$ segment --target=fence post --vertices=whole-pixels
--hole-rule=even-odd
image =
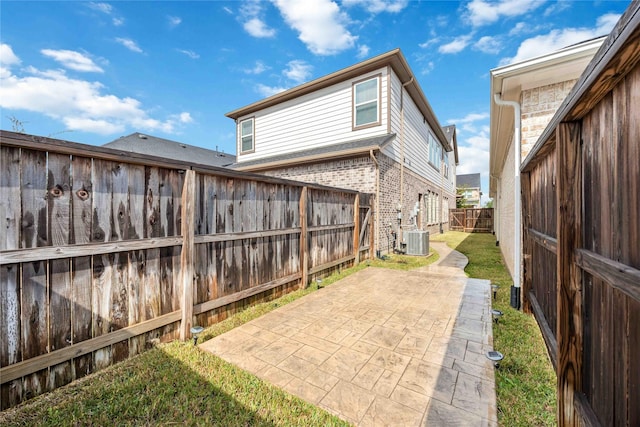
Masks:
[[[304,186],[301,192],[299,204],[299,212],[301,232],[300,237],[300,252],[301,278],[301,283],[303,288],[308,287],[308,261],[307,250],[308,246],[307,237],[307,194],[308,190],[306,186]]]
[[[375,237],[377,221],[377,213],[374,209],[375,205],[375,195],[369,197],[369,208],[371,213],[369,223],[369,230],[370,242],[369,244],[370,248],[369,253],[369,257],[372,261],[376,256],[376,244],[378,245],[381,243],[375,241]]]
[[[359,264],[360,259],[359,254],[360,229],[360,194],[356,192],[354,200],[354,229],[353,236],[354,256],[355,254],[354,262],[354,266]]]
[[[581,306],[581,287],[582,283],[581,270],[573,261],[575,250],[581,246],[581,151],[580,147],[581,137],[581,129],[580,122],[559,123],[556,132],[556,169],[558,174],[557,203],[558,208],[557,227],[557,332],[558,355],[557,360],[558,426],[578,426],[580,421],[574,405],[575,395],[582,390],[582,354],[583,334]]]
[[[180,327],[180,340],[184,341],[190,338],[190,331],[193,319],[193,303],[194,299],[193,292],[194,262],[194,239],[195,209],[195,170],[187,170],[183,186],[182,197],[182,211],[181,232],[183,240],[181,253],[180,280],[182,288],[182,294],[181,303],[182,315]]]
[[[523,172],[521,175],[521,182],[522,200],[521,204],[522,214],[522,220],[523,268],[522,293],[523,312],[527,313],[531,313],[531,306],[529,298],[529,293],[532,287],[532,255],[533,247],[529,233],[531,226],[531,195],[530,172]],[[492,219],[493,222],[493,214]]]

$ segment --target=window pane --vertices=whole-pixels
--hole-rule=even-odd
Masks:
[[[253,138],[250,134],[250,136],[242,137],[242,151],[249,151],[253,149]]]
[[[356,121],[355,125],[358,126],[370,123],[375,123],[377,120],[377,102],[373,102],[365,104],[356,107]]]
[[[356,105],[364,102],[377,100],[377,95],[378,83],[376,78],[362,83],[357,84],[355,88],[356,96],[355,101]]]
[[[253,133],[253,121],[254,120],[250,119],[246,120],[241,123],[241,136],[250,135]]]

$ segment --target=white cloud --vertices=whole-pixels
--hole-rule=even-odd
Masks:
[[[151,131],[174,132],[180,124],[188,123],[191,119],[191,114],[184,112],[163,121],[149,117],[139,100],[129,97],[120,97],[107,93],[105,86],[99,82],[70,78],[63,70],[39,70],[30,66],[22,70],[20,75],[13,74],[8,69],[3,75],[3,82],[0,88],[0,106],[4,109],[25,110],[43,114],[65,124],[68,130],[84,131],[105,135],[123,132],[127,127]]]
[[[143,51],[136,43],[136,42],[130,39],[124,38],[116,38],[115,40],[130,50],[137,53],[143,53]]]
[[[450,124],[456,124],[456,125],[464,123],[470,123],[475,122],[480,120],[484,120],[489,118],[489,113],[483,112],[485,113],[470,113],[465,116],[462,118],[453,119],[449,119],[447,122]]]
[[[370,51],[370,50],[369,46],[365,45],[360,45],[358,48],[358,52],[357,57],[360,59],[362,59],[368,56]]]
[[[447,123],[456,125],[458,145],[458,151],[460,164],[456,167],[456,174],[461,174],[480,173],[483,182],[482,186],[484,195],[481,202],[483,205],[488,199],[488,187],[490,147],[489,130],[488,120],[489,116],[489,112],[472,112],[460,118],[448,119]]]
[[[553,2],[551,6],[544,10],[543,16],[547,17],[552,15],[557,14],[571,7],[571,3],[567,1],[555,1],[557,2]]]
[[[191,50],[175,49],[179,52],[187,56],[192,59],[199,59],[200,57],[201,56],[197,53]]]
[[[424,49],[436,44],[440,43],[440,37],[433,37],[428,40],[418,45],[419,47]]]
[[[110,4],[101,2],[90,2],[86,5],[92,9],[107,15],[111,16],[113,25],[116,26],[122,26],[125,22],[124,18],[115,15],[113,7]]]
[[[223,9],[225,12],[231,15],[233,15],[233,13],[232,9],[226,6],[224,6]]]
[[[353,47],[358,37],[351,34],[346,27],[348,20],[347,15],[341,12],[337,4],[330,0],[317,0],[301,2],[296,0],[272,0],[289,26],[299,32],[299,38],[311,52],[317,55],[332,55]]]
[[[103,72],[103,69],[94,63],[92,59],[79,52],[68,50],[60,50],[44,49],[40,52],[46,56],[52,58],[63,65],[64,67],[78,71],[87,72]]]
[[[463,35],[465,36],[460,36],[456,38],[452,41],[446,44],[440,46],[438,49],[439,52],[445,54],[453,54],[458,53],[466,48],[470,42],[472,36],[468,35]]]
[[[175,16],[167,16],[168,21],[171,28],[175,28],[176,27],[182,23],[182,18]]]
[[[421,74],[424,75],[426,75],[430,73],[435,68],[435,64],[433,61],[429,61],[421,70]]]
[[[178,115],[177,116],[178,121],[182,123],[191,123],[193,122],[193,118],[191,116],[189,112],[183,112]]]
[[[257,18],[251,18],[243,24],[244,29],[251,35],[258,38],[269,38],[274,37],[276,33],[275,29],[268,27],[261,19]]]
[[[619,14],[610,13],[601,16],[597,19],[596,26],[592,28],[575,28],[555,29],[547,34],[537,36],[524,40],[520,45],[515,56],[511,58],[505,58],[500,61],[501,65],[519,62],[531,58],[546,54],[574,44],[608,34],[612,29],[620,18]]]
[[[10,69],[13,65],[17,65],[21,63],[21,61],[17,55],[15,55],[10,45],[2,43],[0,46],[0,78],[4,79],[12,75]]]
[[[502,0],[496,1],[478,0],[474,0],[466,5],[466,16],[474,27],[491,24],[498,21],[502,17],[513,17],[523,15],[535,9],[544,3],[544,1],[536,0]]]
[[[274,86],[268,86],[260,83],[256,85],[255,90],[260,94],[265,97],[268,97],[284,91],[288,89],[289,88],[284,87]]]
[[[3,43],[0,46],[0,66],[5,67],[11,67],[9,66],[20,64],[21,60],[15,55],[10,45]]]
[[[261,61],[259,59],[255,64],[253,68],[249,68],[242,70],[247,74],[253,74],[257,75],[262,73],[270,69],[271,68],[266,65]]]
[[[88,6],[93,9],[108,15],[112,14],[113,8],[110,4],[106,3],[96,2],[90,2],[89,1]]]
[[[347,7],[359,5],[366,9],[369,13],[377,14],[382,12],[397,13],[403,10],[408,4],[408,0],[343,0],[342,4]]]
[[[301,83],[309,79],[313,68],[311,65],[302,60],[292,60],[287,64],[287,68],[282,72],[288,79],[293,81],[296,83]]]
[[[474,44],[474,48],[484,53],[492,54],[496,54],[500,52],[502,45],[501,41],[497,37],[487,36],[483,36]]]
[[[263,7],[259,0],[252,0],[244,3],[240,9],[240,18],[243,23],[243,27],[251,36],[259,38],[270,38],[275,36],[276,30],[268,26],[264,20],[264,16]]]

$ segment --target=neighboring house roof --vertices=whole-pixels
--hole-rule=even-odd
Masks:
[[[454,153],[455,160],[455,164],[458,165],[459,161],[457,145],[457,134],[455,125],[450,125],[442,128],[443,131],[447,139],[447,141],[452,148]]]
[[[303,84],[225,114],[226,116],[235,120],[239,118],[267,108],[319,90],[389,65],[395,72],[405,87],[411,97],[439,140],[448,144],[447,139],[431,107],[400,49],[395,49],[312,81]],[[452,146],[446,146],[445,151],[452,151]]]
[[[385,135],[362,139],[336,144],[318,147],[311,149],[258,159],[234,164],[230,167],[237,170],[249,170],[253,171],[296,164],[315,162],[327,159],[332,159],[369,153],[372,150],[379,150],[388,144],[395,136],[395,134],[387,134]]]
[[[103,145],[105,147],[143,154],[147,154],[171,159],[193,164],[221,167],[225,167],[235,162],[236,157],[233,155],[190,145],[137,132],[119,138]]]
[[[496,68],[491,70],[490,115],[490,194],[493,198],[497,190],[497,182],[493,177],[498,175],[506,158],[513,131],[514,116],[513,108],[496,105],[494,98],[494,94],[499,94],[503,100],[520,102],[521,91],[579,78],[584,70],[604,41],[605,36],[569,46],[554,52],[530,59]]]
[[[480,189],[481,185],[481,176],[479,172],[474,174],[470,174],[456,175],[457,188],[476,188]]]

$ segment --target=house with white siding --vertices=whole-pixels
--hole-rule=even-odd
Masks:
[[[507,65],[491,70],[490,121],[490,182],[489,195],[494,201],[494,227],[497,240],[516,287],[520,286],[522,262],[521,256],[522,239],[520,197],[520,168],[526,157],[548,124],[604,41],[603,37],[576,44],[542,56]]]
[[[394,231],[402,242],[404,230],[413,229],[437,232],[448,229],[448,208],[455,208],[455,169],[458,162],[455,126],[442,127],[401,51],[396,49],[225,114],[236,122],[237,159],[234,168],[239,170],[351,189],[375,195],[374,217],[376,250],[386,251]]]

